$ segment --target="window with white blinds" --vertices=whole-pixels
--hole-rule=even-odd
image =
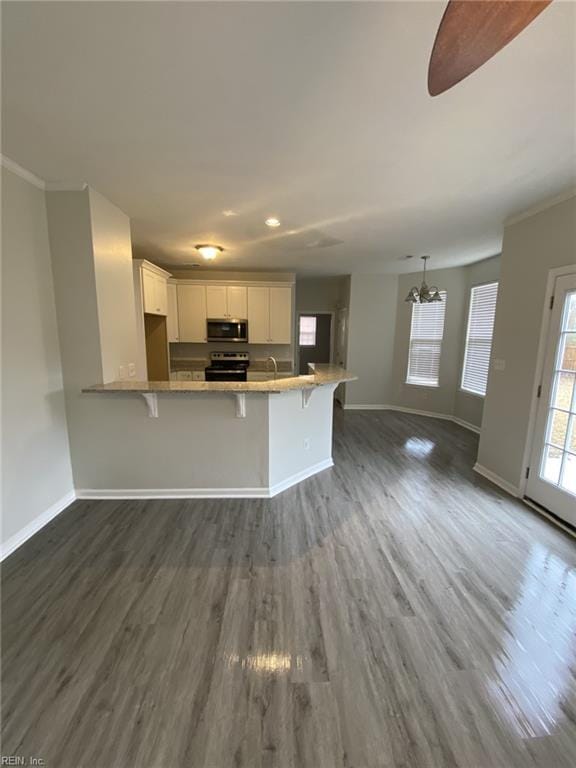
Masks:
[[[498,282],[473,287],[471,290],[466,342],[461,384],[462,389],[477,395],[484,396],[486,391],[489,368],[498,286]]]
[[[439,372],[447,295],[445,291],[439,291],[442,301],[422,304],[416,303],[412,305],[412,313],[407,378],[406,383],[424,386],[439,386]]]

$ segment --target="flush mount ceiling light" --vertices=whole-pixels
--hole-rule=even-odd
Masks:
[[[411,288],[405,300],[406,302],[413,303],[425,303],[442,301],[438,288],[434,286],[428,287],[426,283],[426,263],[430,256],[422,256],[421,258],[424,262],[423,277],[421,287],[419,288],[415,286]]]
[[[269,227],[275,228],[280,226],[281,224],[280,220],[278,218],[274,217],[270,217],[265,220],[265,224]]]
[[[223,247],[217,245],[207,244],[199,244],[194,247],[201,255],[206,261],[214,260],[220,253],[224,251]]]
[[[225,217],[231,217],[239,215],[237,213],[237,212],[231,209],[229,209],[222,211],[222,213]]]

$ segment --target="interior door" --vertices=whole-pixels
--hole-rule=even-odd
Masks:
[[[526,490],[526,495],[559,517],[576,526],[576,273],[557,278],[554,291],[554,301],[550,321],[539,401],[534,434],[529,475]]]

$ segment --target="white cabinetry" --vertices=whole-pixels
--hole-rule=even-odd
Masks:
[[[225,319],[227,316],[227,289],[225,285],[208,285],[206,288],[206,307],[207,317],[213,319]]]
[[[207,291],[205,285],[179,284],[177,288],[179,342],[206,342],[206,321],[207,317],[206,296]]]
[[[291,344],[292,316],[292,287],[248,287],[248,329],[249,343],[286,344]]]
[[[257,285],[219,284],[183,280],[175,282],[176,290],[169,283],[168,316],[168,337],[170,341],[203,343],[207,341],[206,334],[206,319],[239,320],[248,319],[248,344],[290,344],[292,336],[292,309],[293,289],[292,285],[270,284]]]
[[[291,344],[292,319],[292,293],[291,288],[283,287],[270,287],[270,342],[277,344]]]
[[[248,335],[249,343],[269,343],[270,289],[266,287],[248,287]]]
[[[179,342],[178,300],[177,299],[177,285],[174,283],[168,283],[167,288],[167,295],[168,299],[167,304],[167,332],[168,342]]]
[[[228,318],[234,319],[245,320],[247,319],[247,288],[243,286],[227,286],[227,302]]]
[[[207,317],[211,319],[246,319],[247,315],[247,289],[243,286],[209,285],[206,288],[206,305]]]
[[[163,315],[167,315],[168,308],[167,285],[167,273],[163,274],[163,271],[158,268],[150,269],[145,262],[142,266],[142,274],[143,308],[145,313],[150,314]]]

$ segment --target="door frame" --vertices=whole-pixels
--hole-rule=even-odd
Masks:
[[[335,311],[319,310],[306,310],[296,309],[296,324],[294,342],[295,340],[295,375],[299,375],[296,372],[300,370],[300,356],[299,333],[299,322],[300,316],[317,315],[331,315],[330,332],[330,364],[332,364],[334,359],[334,346],[335,338],[334,333],[335,315]]]
[[[538,389],[542,383],[547,347],[547,343],[552,312],[551,302],[554,294],[556,280],[561,277],[576,273],[576,265],[572,264],[550,269],[548,274],[538,347],[535,374],[532,387],[531,404],[528,422],[527,436],[522,461],[522,473],[519,488],[519,496],[524,498],[527,485],[527,471],[530,466],[530,461],[536,436],[535,432],[537,412],[539,404]],[[531,471],[535,471],[532,466]]]

